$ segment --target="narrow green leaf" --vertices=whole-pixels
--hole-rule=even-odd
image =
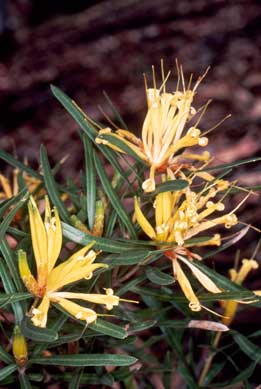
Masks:
[[[157,320],[148,320],[141,322],[132,324],[129,328],[128,331],[128,335],[132,335],[139,332],[143,331],[156,326],[157,322]]]
[[[258,299],[258,297],[251,292],[243,288],[239,290],[235,289],[231,292],[228,292],[212,294],[211,293],[199,294],[198,297],[201,302],[208,302],[224,300],[238,299],[245,300],[249,300]],[[163,293],[160,292],[155,289],[136,286],[134,279],[133,284],[129,285],[128,289],[142,296],[148,296],[153,297],[161,301],[171,301],[183,303],[187,301],[184,295],[175,293],[171,294]]]
[[[2,241],[5,235],[7,230],[13,219],[19,210],[19,209],[23,207],[29,196],[28,191],[27,193],[23,198],[19,200],[14,208],[12,208],[10,212],[5,217],[3,221],[1,222],[0,227],[0,242]]]
[[[135,291],[136,288],[138,288],[137,285],[145,280],[146,280],[146,275],[143,274],[143,275],[137,277],[128,282],[123,286],[119,289],[117,291],[117,295],[120,296],[124,295],[124,294],[130,290]]]
[[[211,239],[211,236],[199,236],[201,237],[197,237],[189,239],[186,240],[186,244],[193,245],[197,245],[197,243],[203,243]]]
[[[93,156],[94,154],[93,145],[85,133],[84,133],[82,137],[84,147],[85,161],[86,183],[86,198],[87,202],[86,204],[88,223],[89,229],[93,228],[96,206],[96,173],[94,167],[94,161]]]
[[[28,338],[37,342],[42,342],[49,343],[58,339],[58,333],[55,331],[50,329],[37,327],[32,324],[30,319],[28,318],[24,318],[21,324],[21,330],[24,336]]]
[[[8,352],[0,345],[0,361],[2,361],[6,363],[7,364],[11,364],[15,361],[14,360]]]
[[[172,191],[170,192],[179,191],[185,189],[189,184],[190,183],[186,180],[178,179],[176,180],[172,180],[164,182],[158,185],[157,186],[155,191],[148,194],[144,195],[144,197],[147,196],[154,197],[158,194],[160,193],[167,192]]]
[[[248,191],[261,191],[261,185],[254,185],[252,186],[246,186],[234,187],[233,186],[229,192],[229,194],[233,194],[240,193]]]
[[[233,163],[223,164],[211,167],[207,167],[203,169],[200,170],[202,171],[206,171],[219,170],[233,168],[238,166],[247,164],[256,162],[261,161],[261,157],[254,157],[247,159],[238,161]]]
[[[83,373],[83,369],[77,369],[76,373],[74,374],[72,379],[69,384],[68,389],[78,389],[80,384]]]
[[[161,301],[182,301],[180,302],[186,301],[185,297],[182,295],[178,295],[173,293],[172,295],[161,293],[156,289],[141,287],[139,287],[134,284],[133,286],[131,285],[130,284],[129,290],[130,290],[142,296],[148,296],[153,297]]]
[[[30,237],[29,236],[29,234],[23,231],[16,229],[18,228],[11,227],[9,226],[7,230],[7,233],[13,236],[19,240],[20,240],[20,238]]]
[[[81,128],[94,143],[97,147],[103,154],[115,169],[126,179],[126,177],[116,157],[115,158],[115,153],[106,146],[97,144],[95,143],[95,139],[99,133],[90,122],[86,115],[76,103],[76,102],[70,99],[65,93],[55,86],[51,85],[51,89],[53,94],[70,114],[79,125]]]
[[[87,135],[92,139],[96,137],[98,132],[96,130],[93,126],[88,126],[88,119],[86,115],[79,106],[78,106],[76,102],[69,97],[59,88],[53,85],[51,85],[51,90],[53,94],[60,102],[80,126],[81,128],[85,128],[86,132],[87,130]]]
[[[228,383],[228,385],[235,385],[235,384],[246,380],[251,377],[254,371],[257,366],[257,362],[253,362],[246,368],[244,368],[242,372],[241,372]]]
[[[261,336],[261,330],[258,330],[256,331],[247,337],[251,338],[256,337],[257,337]]]
[[[141,248],[134,244],[129,245],[127,239],[125,244],[124,240],[118,241],[110,239],[104,238],[94,237],[79,230],[65,223],[62,223],[63,229],[63,235],[68,239],[76,243],[78,243],[84,246],[94,241],[96,242],[94,246],[95,249],[102,250],[109,253],[120,253],[129,251],[130,249]]]
[[[197,261],[193,261],[193,265],[200,269],[204,273],[212,279],[217,285],[217,286],[222,288],[226,291],[234,291],[239,293],[242,292],[246,292],[250,293],[246,289],[239,285],[234,283],[227,278],[225,277],[213,270],[208,267],[201,262]],[[238,293],[238,298],[241,298],[239,294]]]
[[[85,373],[81,375],[81,386],[84,385],[106,385],[111,388],[114,382],[113,376],[109,374],[104,374],[100,376],[94,373]],[[56,374],[55,376],[56,380],[58,380],[62,382],[71,382],[73,378],[74,377],[72,373],[66,373],[68,372],[61,374]]]
[[[120,327],[114,324],[107,322],[104,321],[100,319],[97,319],[95,323],[92,323],[88,325],[88,329],[95,331],[95,332],[98,331],[99,333],[98,335],[102,334],[107,335],[118,338],[124,335],[123,334],[122,331],[124,330]],[[86,327],[86,322],[82,320],[78,319],[73,315],[63,308],[58,304],[53,303],[53,305],[56,309],[64,314],[67,318],[71,318],[74,322],[79,324],[85,328],[84,331],[85,333]],[[88,335],[88,336],[92,337],[92,331],[90,331]],[[92,282],[92,284],[95,284],[95,280],[97,280],[97,276]],[[90,289],[88,286],[88,290],[92,289],[93,285]],[[54,344],[52,342],[52,345],[48,347],[50,347]],[[125,335],[126,337],[126,333],[125,331]]]
[[[48,348],[51,348],[59,346],[63,344],[67,344],[73,342],[75,342],[81,339],[90,338],[92,337],[103,336],[102,334],[100,335],[98,335],[92,331],[82,331],[78,333],[67,334],[69,335],[59,336],[59,338],[55,341],[54,341],[48,345]],[[36,355],[38,354],[33,354]]]
[[[209,258],[218,253],[223,251],[236,243],[244,237],[247,233],[250,228],[250,225],[248,225],[237,232],[233,238],[229,240],[225,243],[217,248],[217,249],[210,251],[201,258],[205,259]]]
[[[152,246],[155,248],[155,246],[160,246],[161,244],[161,242],[152,241],[148,240],[144,240],[138,239],[140,240],[130,239],[124,239],[120,238],[116,241],[122,242],[126,245],[128,245],[129,249],[136,247],[137,248],[138,246],[140,250],[142,249],[146,249],[148,250],[148,246]],[[162,244],[163,246],[168,244],[169,245],[170,245],[170,243],[164,242]],[[162,250],[158,251],[157,250],[158,254],[160,251],[162,254]],[[156,252],[154,249],[153,252]],[[168,247],[169,250],[169,246]],[[176,245],[175,246],[176,248]],[[152,247],[149,247],[150,248]]]
[[[173,352],[177,355],[180,361],[178,368],[184,379],[187,384],[187,387],[193,389],[198,389],[195,378],[193,372],[191,368],[188,364],[185,353],[184,353],[182,345],[182,341],[179,335],[175,329],[165,328],[161,326],[160,329],[168,345],[172,348]],[[150,307],[158,309],[161,305],[153,299],[146,299],[146,304]],[[159,315],[157,319],[162,320],[165,315]]]
[[[0,244],[0,250],[2,254],[10,273],[17,290],[20,291],[24,289],[23,284],[21,280],[16,262],[14,258],[11,250],[6,240],[6,239],[3,238]]]
[[[204,386],[209,385],[216,376],[216,375],[220,373],[226,364],[226,361],[222,361],[224,362],[217,363],[214,365],[212,365],[211,369],[206,376],[204,382]]]
[[[157,268],[151,267],[147,267],[146,272],[146,274],[149,280],[153,283],[159,285],[169,285],[174,283],[175,281],[175,279],[171,276],[161,271]]]
[[[21,373],[20,375],[19,373],[19,378],[20,388],[23,389],[30,389],[32,388],[29,378],[25,373]]]
[[[2,308],[7,305],[16,302],[25,300],[31,297],[32,297],[30,293],[20,293],[8,294],[0,293],[0,308]]]
[[[14,167],[26,172],[33,177],[38,179],[42,180],[42,176],[37,172],[10,155],[3,150],[0,150],[0,159],[4,160],[6,162]]]
[[[73,366],[77,367],[86,366],[129,366],[135,363],[137,359],[131,356],[126,355],[114,354],[74,354],[70,355],[57,355],[50,357],[45,358],[45,357],[34,358],[29,361],[34,364],[60,366]]]
[[[13,373],[17,368],[16,364],[11,364],[3,368],[1,368],[0,373],[0,381],[4,380],[7,377]]]
[[[231,335],[232,335],[234,340],[238,345],[240,348],[248,357],[257,362],[260,362],[261,360],[261,349],[253,343],[250,341],[243,335],[238,332],[234,331],[231,331]]]
[[[27,188],[23,188],[16,196],[11,197],[10,199],[3,202],[0,207],[0,218],[2,218],[7,210],[13,205],[18,203],[18,201],[19,201],[24,198],[24,197],[27,193],[28,192]]]
[[[117,219],[118,216],[115,210],[113,209],[108,219],[109,219],[106,224],[105,227],[104,237],[110,238],[113,235],[115,226]]]
[[[198,385],[195,379],[191,368],[189,365],[185,364],[185,361],[180,360],[179,364],[178,365],[178,369],[180,373],[183,377],[185,382],[186,382],[188,388],[193,389],[198,389]]]
[[[89,325],[89,328],[96,332],[113,337],[119,339],[124,339],[127,337],[127,333],[125,329],[119,326],[101,319],[97,319],[96,322]]]
[[[213,294],[209,293],[204,293],[198,294],[199,299],[202,301],[210,302],[214,301],[227,300],[238,300],[238,299],[246,301],[260,300],[260,297],[256,296],[253,292],[243,288],[239,291],[232,291],[220,293]],[[250,305],[253,306],[254,302]]]
[[[7,294],[14,294],[16,293],[16,289],[7,269],[7,268],[4,262],[0,259],[0,278],[1,278],[4,289]],[[12,302],[11,304],[13,309],[16,320],[17,324],[18,323],[22,320],[23,316],[24,316],[22,307],[20,303],[21,302]]]
[[[195,380],[195,378],[191,369],[188,365],[187,361],[185,357],[185,353],[183,351],[181,341],[174,330],[169,328],[163,328],[161,327],[162,332],[165,334],[167,342],[172,348],[173,350],[178,356],[180,360],[179,364],[178,369],[182,375],[183,376],[188,388],[193,389],[198,389],[198,386]]]
[[[121,126],[121,128],[127,130],[128,128],[126,124],[120,114],[116,107],[108,95],[104,90],[103,93],[114,115],[119,122]]]
[[[128,368],[120,367],[121,368],[117,369],[113,372],[113,376],[116,381],[116,382],[120,381],[124,381],[123,382],[129,377],[133,375],[133,373]],[[130,387],[124,384],[126,389],[130,389],[128,388]],[[133,389],[133,388],[129,388],[131,389]],[[134,389],[136,389],[135,387]]]
[[[68,212],[61,199],[61,195],[60,194],[56,183],[54,179],[53,175],[49,162],[47,154],[45,147],[41,144],[40,155],[43,172],[45,184],[49,195],[53,203],[57,208],[60,215],[62,219],[68,223],[70,222],[70,216]]]
[[[67,316],[64,314],[60,314],[57,319],[53,322],[49,329],[56,333],[61,329],[67,320]],[[31,354],[33,357],[38,355],[49,346],[48,344],[44,343],[43,343],[35,346],[33,351]],[[51,345],[52,344],[56,341],[53,340],[50,340]]]
[[[128,266],[143,262],[144,260],[150,256],[152,252],[151,251],[137,250],[131,250],[127,252],[126,253],[115,256],[116,255],[110,255],[110,256],[106,258],[106,263],[111,265],[112,266]]]
[[[158,325],[165,328],[174,328],[179,329],[188,327],[189,319],[184,319],[186,320],[164,320],[159,322]]]
[[[103,165],[102,165],[100,160],[96,154],[94,156],[94,161],[96,169],[105,192],[109,199],[118,216],[129,232],[132,238],[136,238],[136,233],[133,225],[124,207],[123,206],[119,197],[112,187],[110,182],[107,176]]]

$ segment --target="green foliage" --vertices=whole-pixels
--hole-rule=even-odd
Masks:
[[[95,125],[65,93],[53,86],[52,92],[80,127],[80,138],[83,144],[84,171],[80,179],[67,179],[65,184],[58,182],[56,176],[60,163],[51,169],[47,151],[43,145],[40,151],[41,174],[4,152],[0,150],[0,158],[21,171],[18,194],[0,203],[0,274],[1,280],[0,307],[5,319],[0,327],[2,343],[0,347],[0,386],[11,385],[25,389],[45,384],[45,374],[50,375],[52,383],[63,382],[71,389],[92,384],[108,387],[120,382],[124,388],[151,387],[150,376],[157,371],[166,388],[170,387],[173,374],[177,373],[188,388],[198,388],[199,372],[202,361],[201,347],[203,342],[213,357],[213,362],[204,378],[203,387],[214,387],[244,383],[251,386],[255,369],[261,358],[260,351],[255,341],[260,332],[247,335],[231,329],[223,338],[225,343],[216,344],[213,340],[215,334],[203,330],[208,321],[220,321],[208,309],[223,314],[220,301],[239,300],[245,303],[240,309],[248,309],[249,305],[260,307],[260,298],[244,287],[229,280],[225,272],[219,273],[202,261],[193,260],[193,265],[220,288],[220,293],[210,293],[201,287],[197,280],[185,272],[204,309],[196,313],[189,309],[188,300],[182,292],[173,272],[172,259],[167,256],[168,251],[177,249],[177,243],[147,239],[133,218],[133,204],[135,195],[141,197],[147,219],[154,227],[153,204],[157,195],[169,192],[173,193],[185,190],[189,185],[189,179],[174,179],[157,184],[155,191],[143,194],[144,169],[148,167],[123,141],[109,134],[105,134],[100,137],[127,153],[132,158],[131,162],[122,154],[95,142],[98,132]],[[56,207],[62,220],[64,252],[59,260],[61,262],[78,249],[94,241],[93,249],[100,253],[96,260],[109,266],[95,271],[93,278],[68,285],[63,292],[92,293],[101,293],[103,288],[113,288],[115,295],[121,298],[120,304],[108,313],[102,307],[97,308],[98,320],[89,324],[70,314],[54,302],[49,310],[47,328],[36,327],[29,316],[39,303],[26,289],[19,275],[16,251],[22,249],[28,253],[29,267],[36,276],[27,211],[27,203],[29,196],[22,173],[26,173],[39,181],[39,187],[34,193],[36,199],[42,202],[43,196],[37,197],[38,189],[44,187],[52,203]],[[23,367],[17,365],[11,351],[12,334],[15,323],[19,326],[28,344],[28,363]],[[248,231],[250,227],[244,227],[214,250],[205,251],[203,259],[216,258],[223,251],[236,244]],[[96,215],[95,210],[97,200],[102,201],[105,209],[103,233],[92,235]],[[254,158],[243,161],[207,168],[203,171],[220,171],[219,180],[241,164],[256,162],[261,158]],[[208,233],[187,239],[188,259],[190,247],[203,245],[212,238]],[[122,129],[127,127],[108,97],[106,97]],[[241,356],[247,360],[247,368],[241,372],[235,361]],[[202,326],[196,329],[189,326],[190,320],[198,320]],[[105,161],[110,163],[112,170],[109,174],[104,166]],[[77,219],[81,222],[76,228],[72,221]],[[93,304],[85,303],[84,307],[93,308]],[[10,245],[10,238],[18,245]],[[18,212],[22,219],[16,221]],[[129,168],[123,169],[122,161]],[[232,364],[235,371],[229,373]],[[59,366],[65,368],[62,375]]]

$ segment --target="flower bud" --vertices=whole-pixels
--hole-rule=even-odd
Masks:
[[[28,353],[26,340],[25,338],[21,332],[19,326],[15,326],[14,331],[13,343],[12,347],[14,358],[15,356],[16,363],[19,367],[23,367],[26,365],[28,358]]]

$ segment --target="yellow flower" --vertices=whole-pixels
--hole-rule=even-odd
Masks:
[[[228,183],[222,180],[218,180],[213,184],[209,184],[199,193],[193,192],[190,186],[182,190],[173,192],[164,192],[157,195],[154,205],[155,211],[155,227],[153,227],[142,211],[136,197],[134,206],[135,212],[135,218],[142,229],[151,239],[160,243],[160,248],[163,248],[161,243],[165,243],[167,251],[163,254],[172,260],[174,274],[190,304],[189,305],[191,309],[196,311],[201,309],[201,305],[180,265],[181,262],[187,266],[202,285],[209,291],[213,293],[218,293],[222,291],[216,286],[212,280],[201,271],[192,263],[193,259],[201,259],[199,255],[192,253],[187,249],[193,246],[198,246],[214,245],[219,246],[221,241],[219,234],[215,234],[209,239],[205,241],[196,243],[190,242],[190,239],[196,236],[200,233],[218,225],[224,224],[226,228],[229,228],[237,223],[237,218],[233,212],[217,217],[209,219],[209,216],[216,212],[224,211],[225,205],[220,201],[212,201],[218,192],[228,187]]]
[[[12,180],[5,177],[4,175],[0,174],[0,184],[2,188],[2,191],[0,191],[0,200],[3,199],[5,200],[17,195],[19,191],[18,179],[19,171],[18,169],[14,169],[13,174]],[[23,178],[27,188],[30,193],[31,193],[39,186],[41,182],[40,180],[36,178],[31,176],[25,172],[23,172]]]
[[[32,322],[37,326],[46,328],[48,310],[52,301],[58,304],[78,319],[84,320],[88,323],[95,321],[97,317],[97,313],[93,310],[79,305],[69,300],[76,299],[104,305],[106,309],[110,309],[119,304],[120,298],[113,295],[113,289],[106,289],[106,294],[92,294],[65,292],[60,292],[60,289],[67,285],[83,279],[88,279],[92,277],[93,271],[99,268],[107,267],[107,264],[95,263],[96,253],[89,249],[93,246],[94,242],[82,248],[71,256],[64,262],[55,267],[56,262],[60,253],[62,245],[62,230],[59,215],[55,207],[51,210],[47,195],[45,201],[45,218],[43,222],[38,209],[32,196],[28,204],[33,250],[36,263],[37,274],[37,278],[34,277],[29,268],[25,251],[18,250],[19,270],[22,279],[26,287],[35,297],[42,298],[40,305],[32,308]]]
[[[206,73],[198,79],[193,88],[191,88],[191,78],[187,88],[185,85],[182,67],[178,67],[178,80],[177,87],[175,92],[166,92],[166,84],[169,74],[165,78],[162,66],[162,85],[157,90],[154,72],[154,88],[148,88],[145,81],[148,109],[142,128],[142,138],[138,138],[132,133],[126,130],[118,129],[113,133],[110,127],[104,128],[100,130],[95,142],[104,144],[120,152],[124,152],[121,148],[114,145],[106,139],[106,134],[123,142],[141,159],[150,166],[150,172],[149,177],[142,185],[145,192],[150,192],[155,190],[155,174],[157,170],[161,170],[167,167],[175,164],[185,159],[208,160],[210,155],[207,151],[203,155],[193,154],[186,154],[183,150],[188,147],[197,145],[205,147],[209,140],[205,137],[201,137],[201,132],[197,127],[199,120],[194,126],[187,128],[187,124],[190,120],[197,112],[193,107],[192,104],[197,88]],[[180,78],[182,82],[182,87],[179,91]]]
[[[242,283],[246,278],[251,270],[257,269],[259,266],[257,262],[255,260],[251,259],[243,259],[242,262],[240,269],[237,271],[234,269],[230,269],[229,273],[230,275],[230,279],[237,284],[241,285]],[[233,320],[236,313],[238,304],[244,301],[240,301],[228,300],[229,301],[224,301],[222,304],[224,308],[224,316],[222,320],[224,324],[229,325]],[[256,294],[259,295],[259,291],[257,291]]]

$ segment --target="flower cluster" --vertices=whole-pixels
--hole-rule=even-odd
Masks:
[[[162,76],[162,85],[157,89],[154,75],[154,88],[148,88],[146,83],[146,90],[148,110],[142,128],[142,135],[141,139],[136,137],[132,132],[118,128],[115,133],[108,127],[100,130],[95,142],[107,145],[119,152],[123,152],[123,150],[107,140],[106,135],[110,136],[121,141],[127,146],[141,159],[150,167],[149,178],[143,182],[143,188],[145,192],[151,192],[155,190],[155,172],[163,169],[164,167],[174,165],[183,159],[205,160],[209,160],[209,153],[197,154],[192,154],[182,151],[188,147],[198,145],[204,148],[208,143],[208,139],[201,136],[201,130],[197,128],[198,122],[192,126],[186,128],[191,119],[195,116],[197,112],[192,104],[196,91],[204,75],[198,79],[193,88],[190,89],[191,83],[191,79],[186,89],[182,68],[178,67],[178,81],[176,91],[172,93],[166,92],[166,84],[169,74],[166,77]],[[180,83],[180,79],[182,84],[181,90],[179,89]]]
[[[216,233],[204,238],[200,234],[220,225],[230,228],[238,223],[234,210],[221,215],[217,214],[225,210],[224,202],[220,199],[219,193],[228,191],[231,184],[227,180],[218,179],[203,170],[211,159],[208,150],[200,154],[187,150],[193,146],[206,147],[209,140],[203,136],[198,126],[204,109],[199,116],[192,104],[196,91],[205,74],[199,78],[192,88],[192,76],[187,86],[185,84],[182,68],[177,65],[178,73],[177,89],[173,92],[166,92],[166,84],[169,74],[165,78],[162,65],[162,83],[160,87],[156,87],[155,75],[153,70],[154,88],[148,88],[146,78],[145,81],[148,109],[142,128],[141,140],[129,131],[117,128],[115,133],[109,128],[100,128],[96,142],[106,145],[119,152],[126,152],[127,148],[149,167],[148,177],[142,184],[143,192],[154,192],[156,188],[156,174],[161,175],[161,181],[175,180],[181,178],[189,183],[185,189],[160,193],[154,197],[154,210],[155,224],[151,223],[151,218],[145,215],[137,197],[134,201],[134,216],[144,233],[152,240],[158,243],[159,248],[164,250],[164,255],[172,261],[174,275],[188,300],[190,308],[195,311],[200,311],[202,306],[181,266],[185,264],[204,287],[211,293],[219,293],[223,291],[205,274],[193,264],[194,259],[201,260],[200,256],[194,252],[193,247],[221,245],[221,235]],[[199,179],[203,180],[200,190],[195,190],[199,187],[195,180]],[[194,117],[194,125],[188,125]],[[198,162],[204,163],[198,167]],[[148,211],[150,217],[152,212]],[[195,163],[185,163],[190,161]]]
[[[181,65],[177,65],[178,79],[176,91],[167,93],[166,86],[170,73],[165,76],[162,64],[162,84],[157,88],[155,75],[153,70],[153,87],[149,88],[145,77],[145,84],[148,110],[142,126],[140,138],[128,130],[116,127],[116,132],[108,127],[99,127],[95,142],[107,146],[120,153],[126,153],[140,161],[146,166],[145,176],[137,196],[134,197],[134,219],[148,237],[171,263],[174,275],[188,301],[191,310],[199,311],[204,307],[195,293],[189,280],[183,269],[184,265],[188,268],[203,287],[211,293],[219,293],[223,291],[195,262],[202,259],[196,250],[203,246],[220,246],[222,239],[220,233],[211,229],[222,226],[228,229],[239,223],[235,212],[241,203],[233,210],[225,211],[224,199],[231,186],[231,182],[216,177],[205,170],[211,159],[210,153],[206,150],[199,154],[198,148],[207,146],[208,140],[198,127],[202,116],[207,106],[197,110],[193,107],[193,100],[200,83],[207,73],[205,72],[192,87],[192,76],[186,86]],[[56,303],[78,319],[91,323],[97,319],[97,312],[70,300],[77,300],[104,305],[107,310],[119,304],[121,299],[114,295],[113,289],[105,289],[105,294],[79,293],[68,291],[61,291],[62,288],[79,280],[91,278],[94,270],[108,267],[103,263],[95,262],[97,253],[91,249],[94,243],[82,248],[65,261],[56,265],[62,246],[62,231],[60,219],[56,208],[51,209],[47,195],[45,201],[45,217],[44,222],[32,196],[29,202],[29,217],[34,255],[36,263],[37,277],[32,274],[27,261],[26,253],[20,249],[18,254],[20,275],[26,287],[36,298],[31,311],[32,321],[36,326],[45,327],[47,322],[47,315],[51,303]],[[91,228],[87,228],[77,215],[71,215],[71,222],[79,230],[98,239],[102,236],[106,219],[106,209],[108,200],[96,200],[96,213]],[[180,179],[187,184],[180,189],[158,191],[158,184],[174,183]],[[238,302],[227,302],[225,314],[232,317]],[[0,174],[0,181],[7,195],[11,194],[11,189]],[[232,281],[239,283],[243,270],[233,276]],[[42,301],[37,306],[39,297]],[[196,150],[191,149],[196,145]]]
[[[211,214],[225,210],[225,205],[219,200],[213,201],[218,193],[228,187],[228,182],[221,180],[214,181],[214,183],[205,185],[203,190],[196,192],[192,190],[193,177],[188,185],[185,189],[173,192],[164,192],[157,195],[154,202],[155,216],[155,227],[153,227],[142,211],[137,198],[135,200],[135,216],[137,221],[144,232],[153,240],[159,243],[160,247],[166,249],[164,255],[172,260],[174,274],[178,281],[185,295],[190,302],[189,305],[191,309],[196,311],[202,309],[199,301],[192,289],[191,284],[179,264],[182,263],[189,267],[189,268],[198,280],[207,290],[213,293],[218,293],[222,290],[216,286],[212,280],[196,267],[192,263],[194,259],[201,259],[199,255],[190,251],[192,247],[209,246],[219,246],[221,242],[220,234],[216,234],[194,243],[191,239],[195,237],[200,233],[222,224],[227,228],[229,228],[238,223],[236,215],[232,211],[221,216],[210,218]],[[169,172],[170,177],[173,179],[173,174]],[[163,176],[164,180],[168,177]]]

